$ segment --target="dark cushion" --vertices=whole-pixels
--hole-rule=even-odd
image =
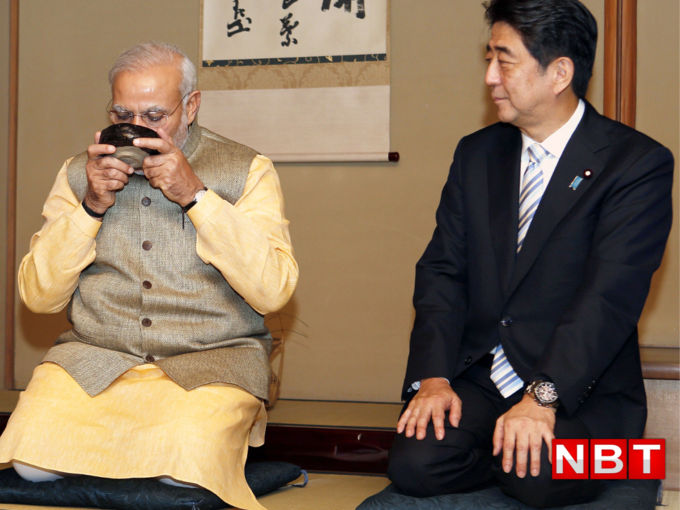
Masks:
[[[36,483],[23,480],[12,468],[0,470],[0,503],[8,503],[32,505],[102,508],[114,510],[213,510],[222,509],[229,506],[209,490],[176,487],[165,484],[153,479],[132,479],[120,480],[83,476],[67,477],[58,481]],[[303,472],[300,467],[287,463],[277,462],[246,463],[245,474],[247,482],[256,497],[269,493],[297,479]]]
[[[379,493],[366,499],[356,510],[494,510],[498,509],[509,510],[532,510],[532,508],[514,499],[504,495],[499,488],[495,487],[464,494],[456,494],[424,498],[411,497],[399,494],[392,484]],[[563,507],[555,507],[555,510],[654,510],[660,485],[659,480],[613,480],[605,482],[608,489],[590,503]]]

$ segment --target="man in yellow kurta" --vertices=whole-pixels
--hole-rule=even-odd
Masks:
[[[160,139],[143,138],[134,143],[161,153],[146,158],[140,170],[110,156],[116,148],[99,143],[99,132],[87,152],[66,161],[43,208],[44,226],[31,240],[31,251],[22,261],[19,273],[20,296],[34,313],[55,313],[67,306],[73,329],[61,335],[35,372],[0,440],[0,462],[12,461],[19,475],[34,481],[55,479],[71,473],[111,478],[157,477],[164,481],[208,488],[231,506],[248,509],[261,509],[246,483],[243,471],[248,447],[262,445],[266,420],[264,405],[269,390],[271,337],[262,316],[284,306],[297,284],[298,270],[292,251],[279,181],[271,161],[250,149],[200,127],[196,120],[201,100],[193,64],[178,48],[162,43],[144,43],[123,52],[108,75],[113,95],[109,113],[113,123],[128,122],[154,128]]]

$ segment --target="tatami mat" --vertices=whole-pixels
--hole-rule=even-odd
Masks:
[[[386,477],[322,474],[317,474],[311,473],[308,485],[304,488],[289,487],[258,499],[260,503],[269,510],[353,510],[366,498],[382,490],[390,483]]]
[[[664,491],[663,506],[656,506],[657,510],[680,510],[680,492],[676,491]]]

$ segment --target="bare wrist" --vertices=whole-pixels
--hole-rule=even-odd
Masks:
[[[423,379],[421,381],[421,388],[422,386],[423,385],[431,385],[442,384],[450,387],[450,383],[448,379],[441,377],[431,377],[433,378],[429,378]]]

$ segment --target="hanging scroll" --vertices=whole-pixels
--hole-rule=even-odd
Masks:
[[[200,89],[203,97],[199,120],[202,125],[222,135],[250,146],[277,161],[387,161],[389,151],[389,118],[390,86],[388,23],[388,0],[202,0]]]

